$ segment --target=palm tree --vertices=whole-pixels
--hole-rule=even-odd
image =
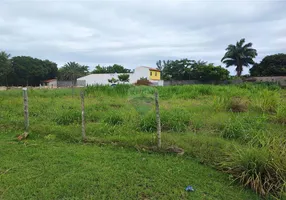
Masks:
[[[8,86],[8,76],[12,71],[12,67],[10,57],[11,55],[5,52],[6,51],[1,51],[0,54],[0,79],[4,80],[5,78],[6,82],[6,86]],[[1,85],[1,81],[0,83]]]
[[[76,79],[87,74],[88,74],[88,66],[82,65],[78,64],[80,63],[72,62],[67,62],[63,67],[59,69],[59,76],[61,80],[71,80],[72,82],[72,93],[74,96],[74,86],[76,82]]]
[[[257,55],[257,50],[252,48],[252,43],[243,44],[245,43],[245,39],[243,38],[234,45],[230,44],[226,49],[226,52],[224,56],[221,60],[225,65],[226,63],[226,67],[232,66],[236,66],[236,70],[238,78],[241,74],[243,70],[243,66],[249,67],[248,66],[251,64],[255,64],[254,60],[252,59],[255,58]]]

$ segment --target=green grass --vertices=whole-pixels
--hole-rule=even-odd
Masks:
[[[37,164],[35,160],[28,159],[29,156],[36,157],[45,154],[38,162],[43,161],[46,165],[54,166],[58,161],[49,161],[49,157],[56,159],[59,155],[67,163],[63,168],[72,168],[77,165],[77,161],[67,155],[65,159],[65,151],[84,152],[90,151],[99,156],[94,158],[94,172],[98,169],[96,165],[102,157],[96,153],[105,150],[109,153],[105,156],[111,159],[110,166],[113,161],[123,166],[128,165],[128,160],[116,160],[112,155],[128,156],[135,166],[139,167],[143,163],[130,158],[138,155],[143,155],[148,159],[158,160],[163,169],[154,182],[159,184],[158,188],[164,188],[163,192],[156,189],[152,189],[145,199],[185,199],[227,199],[227,196],[239,199],[255,199],[252,193],[239,187],[239,182],[247,188],[251,188],[259,194],[270,198],[274,196],[281,198],[285,192],[286,168],[285,160],[286,154],[286,129],[285,124],[286,108],[286,91],[272,85],[243,84],[223,86],[203,85],[159,87],[136,87],[128,85],[122,85],[114,87],[104,86],[87,87],[85,93],[86,133],[89,141],[86,146],[81,143],[81,109],[79,93],[81,89],[76,89],[74,98],[70,89],[40,90],[29,89],[30,134],[26,145],[15,142],[16,136],[24,132],[22,91],[18,90],[0,92],[0,142],[6,147],[0,154],[2,159],[3,152],[22,152],[20,163],[30,163],[30,168]],[[183,191],[185,185],[194,183],[185,183],[173,191],[169,183],[180,184],[190,176],[187,172],[193,166],[196,170],[209,171],[217,170],[218,181],[213,183],[217,188],[214,197],[212,192],[200,197],[196,192],[189,194]],[[134,194],[130,193],[131,198],[145,198],[138,195],[148,189],[132,186],[124,187],[125,182],[135,183],[130,174],[128,181],[124,179],[121,187],[119,177],[116,183],[121,188],[112,193],[104,187],[89,198],[111,198],[115,195],[122,199],[126,198],[118,191],[134,190]],[[153,94],[156,89],[159,93],[159,97],[162,127],[162,149],[153,148],[156,144],[156,126]],[[164,170],[172,163],[177,163],[176,167],[181,170],[182,176],[176,175],[166,181],[161,178],[169,174]],[[88,197],[94,187],[88,187],[75,194],[71,191],[66,194],[68,199],[73,195],[80,199]],[[177,146],[184,149],[185,153],[182,157],[177,157],[171,154],[166,154],[166,150],[171,146]],[[142,180],[153,175],[153,169],[150,165],[143,173]],[[105,177],[107,186],[119,169],[116,168]],[[3,197],[10,199],[8,195],[11,188],[2,189],[7,181],[7,178],[0,187],[0,192],[5,191]],[[30,174],[25,170],[22,175],[18,175],[9,179],[12,183]],[[62,170],[52,172],[47,177],[49,185],[49,178],[61,176]],[[74,173],[74,178],[62,182],[63,186],[69,184],[72,180],[76,181],[78,174]],[[232,187],[229,193],[220,187],[222,181],[226,187]],[[18,157],[10,160],[7,156],[4,162],[17,163]],[[131,173],[128,167],[123,167],[119,173]],[[48,196],[43,198],[51,199],[65,198],[60,196]],[[57,191],[50,187],[50,195],[57,195]],[[196,182],[205,182],[204,178],[196,177]],[[41,182],[42,174],[34,179]],[[49,149],[38,152],[37,148]],[[1,163],[0,168],[6,171],[9,167],[3,168]],[[237,190],[241,191],[240,196],[236,196]],[[61,148],[61,154],[55,151]],[[82,152],[80,160],[85,158]],[[29,148],[36,149],[30,153]],[[227,180],[228,175],[233,178]],[[96,173],[101,177],[105,175]],[[5,173],[1,178],[10,173]],[[86,176],[79,173],[78,176]],[[264,152],[263,156],[258,154]]]
[[[72,144],[60,142],[37,140],[30,140],[24,143],[6,140],[1,140],[0,145],[1,168],[0,169],[0,199],[72,199],[227,199],[259,199],[252,192],[244,190],[236,185],[230,183],[228,176],[207,167],[201,165],[194,161],[189,157],[181,157],[154,153],[152,154],[139,152],[135,150],[108,146],[99,146],[87,144]],[[184,190],[187,185],[192,185],[196,192],[187,192]]]

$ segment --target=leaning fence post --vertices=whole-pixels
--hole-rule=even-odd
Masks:
[[[161,124],[160,117],[159,104],[158,97],[158,93],[156,90],[155,94],[155,98],[156,114],[157,130],[157,144],[158,148],[161,148]]]
[[[84,104],[84,91],[81,91],[80,95],[81,97],[81,102],[82,116],[82,137],[83,141],[86,141],[85,125],[85,119]]]
[[[27,88],[23,88],[22,91],[23,89],[23,94],[24,110],[24,115],[25,127],[25,131],[28,132],[29,124],[29,118],[28,105],[28,101]]]

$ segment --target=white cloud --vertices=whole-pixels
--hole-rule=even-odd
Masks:
[[[181,58],[200,59],[219,64],[224,51],[228,44],[233,43],[242,38],[246,38],[246,42],[252,42],[259,54],[257,61],[261,60],[265,55],[282,52],[286,52],[285,26],[286,22],[286,1],[183,1],[175,0],[155,1],[131,0],[113,1],[0,1],[0,48],[14,55],[27,55],[57,62],[60,66],[67,61],[76,61],[93,67],[98,64],[110,64],[117,63],[122,64],[129,68],[133,68],[139,65],[149,65],[154,67],[157,60],[162,59],[177,59]]]

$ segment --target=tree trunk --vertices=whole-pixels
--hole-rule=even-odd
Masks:
[[[6,87],[8,87],[8,75],[6,75]]]
[[[237,65],[236,69],[237,75],[239,78],[241,76],[242,72],[243,68],[242,70],[242,65]]]

